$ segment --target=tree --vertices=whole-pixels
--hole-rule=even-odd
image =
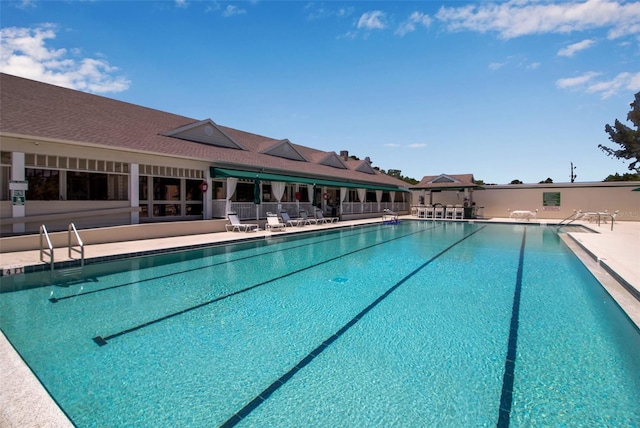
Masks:
[[[522,181],[518,179],[515,179],[511,181],[510,184],[523,184],[523,182]]]
[[[602,181],[607,182],[632,181],[640,181],[640,174],[634,173],[625,173],[622,175],[617,174],[619,173],[615,173],[615,175],[610,175]]]
[[[632,160],[628,167],[629,171],[634,171],[640,174],[640,92],[635,94],[635,101],[630,104],[632,109],[627,116],[627,120],[633,123],[637,130],[633,130],[616,119],[613,127],[608,124],[605,126],[605,130],[609,135],[609,139],[613,142],[623,147],[617,150],[600,144],[597,146],[609,156],[624,160]]]
[[[410,184],[416,184],[420,181],[413,179],[415,178],[406,177],[402,175],[402,171],[398,169],[390,169],[385,173],[388,175],[394,177],[398,179],[406,182]]]
[[[548,179],[539,182],[539,184],[546,184],[544,183],[548,184],[553,183],[553,180],[550,178],[546,178]]]

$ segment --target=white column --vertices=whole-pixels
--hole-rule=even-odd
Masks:
[[[12,218],[25,218],[25,207],[26,197],[25,197],[28,186],[25,182],[25,154],[22,152],[12,152],[12,162],[10,186],[12,201]],[[12,229],[14,233],[25,233],[25,222],[21,223],[14,223]]]
[[[213,189],[211,177],[209,168],[206,168],[204,176],[204,180],[207,185],[207,189],[203,196],[204,200],[203,202],[204,206],[203,213],[203,219],[212,219],[213,203],[212,198],[213,200]]]
[[[139,196],[139,163],[131,163],[129,167],[129,189],[130,207],[134,208],[138,208],[140,199]],[[130,224],[139,224],[139,211],[135,210],[130,213]]]

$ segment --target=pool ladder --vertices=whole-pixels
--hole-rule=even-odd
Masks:
[[[64,277],[68,277],[80,275],[81,277],[84,267],[85,258],[84,255],[84,245],[82,240],[79,235],[74,223],[70,223],[68,227],[68,257],[73,260],[73,253],[78,253],[80,256],[80,265],[81,266],[59,270],[59,274]],[[40,261],[45,262],[45,257],[49,258],[50,271],[53,276],[54,272],[54,248],[45,225],[44,224],[40,226]],[[71,240],[75,237],[75,241]]]
[[[573,210],[573,213],[568,217],[559,222],[556,229],[558,231],[564,226],[568,225],[577,220],[578,220],[584,216],[584,212],[583,214],[581,210]]]

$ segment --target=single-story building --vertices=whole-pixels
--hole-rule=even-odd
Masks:
[[[195,119],[6,74],[0,74],[0,214],[2,234],[33,233],[44,223],[49,230],[66,230],[71,221],[81,228],[160,222],[225,218],[227,212],[236,211],[242,219],[259,219],[282,208],[297,217],[300,209],[311,212],[318,207],[328,214],[351,218],[379,215],[385,208],[408,213],[409,201],[407,183],[373,169],[369,158],[357,160],[349,156],[348,151],[328,152],[296,144],[286,139],[271,138],[219,125],[210,119]]]

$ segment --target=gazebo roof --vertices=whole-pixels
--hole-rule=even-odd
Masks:
[[[481,187],[474,183],[473,174],[441,174],[436,176],[424,176],[422,180],[417,184],[413,186],[410,186],[410,190],[458,190],[470,188],[473,189]]]

